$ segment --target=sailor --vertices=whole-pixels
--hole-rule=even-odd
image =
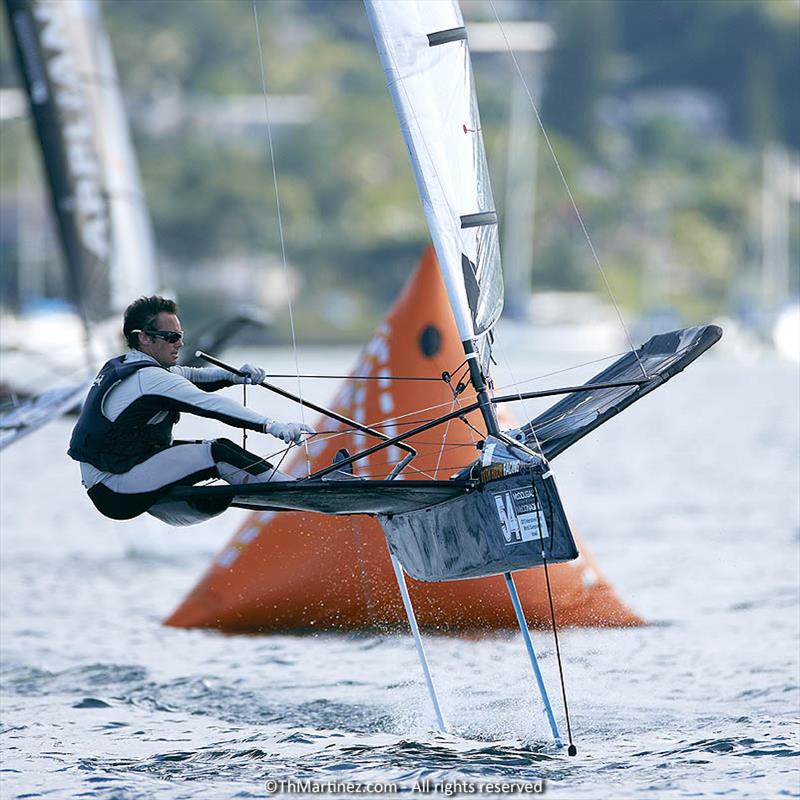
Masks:
[[[131,350],[105,363],[93,383],[71,437],[68,454],[80,463],[82,482],[99,513],[113,519],[130,519],[147,512],[171,524],[190,524],[213,516],[226,508],[228,503],[208,505],[204,507],[164,499],[173,486],[193,484],[204,479],[219,478],[231,484],[293,480],[264,460],[227,439],[187,442],[172,440],[172,429],[182,412],[213,418],[232,426],[270,434],[289,444],[298,444],[304,434],[314,434],[313,428],[297,422],[283,423],[265,417],[227,397],[213,394],[216,390],[239,383],[262,383],[266,371],[249,363],[240,367],[246,378],[216,367],[201,368],[176,365],[184,337],[174,301],[156,296],[137,299],[125,310],[123,333]]]

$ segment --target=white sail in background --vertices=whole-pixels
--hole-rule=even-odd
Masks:
[[[473,340],[489,331],[502,312],[503,290],[496,215],[489,180],[463,16],[455,0],[365,0],[365,5],[412,164],[424,210],[461,339]],[[487,351],[484,339],[481,349]]]
[[[68,18],[74,45],[72,49],[86,94],[104,172],[105,189],[108,194],[111,229],[111,248],[108,280],[110,311],[119,313],[137,296],[154,294],[160,289],[153,233],[133,148],[110,42],[102,20],[98,0],[74,0],[66,4],[61,0]]]

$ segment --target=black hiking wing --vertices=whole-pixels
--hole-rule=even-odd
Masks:
[[[460,480],[438,481],[426,480],[412,481],[378,480],[301,480],[294,482],[257,483],[252,484],[198,487],[176,487],[170,492],[169,499],[175,501],[183,500],[192,503],[231,499],[231,506],[255,510],[296,511],[310,511],[328,514],[398,514],[435,506],[448,500],[465,495],[473,488],[474,482]]]
[[[655,335],[639,348],[636,353],[630,352],[591,379],[587,384],[606,384],[641,380],[640,385],[582,391],[570,394],[521,428],[528,446],[540,452],[550,461],[584,436],[680,372],[720,339],[723,331],[717,325],[706,325]],[[647,379],[643,380],[641,364],[647,372]]]

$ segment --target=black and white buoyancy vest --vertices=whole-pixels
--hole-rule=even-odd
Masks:
[[[108,361],[100,370],[88,394],[77,423],[72,433],[68,455],[76,461],[89,463],[101,471],[122,474],[169,446],[172,440],[172,429],[178,418],[178,411],[169,411],[156,423],[149,422],[153,417],[153,409],[142,408],[140,412],[133,406],[125,411],[113,422],[104,415],[102,409],[103,402],[109,391],[123,380],[142,368],[164,368],[150,361],[135,361],[125,364],[125,356],[119,356]]]

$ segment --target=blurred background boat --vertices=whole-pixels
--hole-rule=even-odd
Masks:
[[[15,201],[10,210],[16,234],[15,303],[4,302],[0,314],[0,349],[3,365],[0,375],[0,402],[4,425],[18,433],[75,407],[64,403],[65,396],[81,401],[79,390],[106,360],[127,347],[121,333],[121,313],[134,298],[165,291],[158,264],[152,227],[110,45],[97,0],[5,0],[8,28],[28,102],[4,88],[0,121],[31,118],[45,186],[28,183],[26,169],[32,169],[31,154],[24,151],[18,167]],[[194,363],[194,350],[199,346],[220,350],[245,329],[258,330],[269,324],[269,314],[244,300],[221,319],[218,312],[187,340],[182,363]],[[18,404],[44,393],[35,403],[36,414]],[[49,194],[49,216],[44,194]],[[4,263],[4,289],[8,281]]]

